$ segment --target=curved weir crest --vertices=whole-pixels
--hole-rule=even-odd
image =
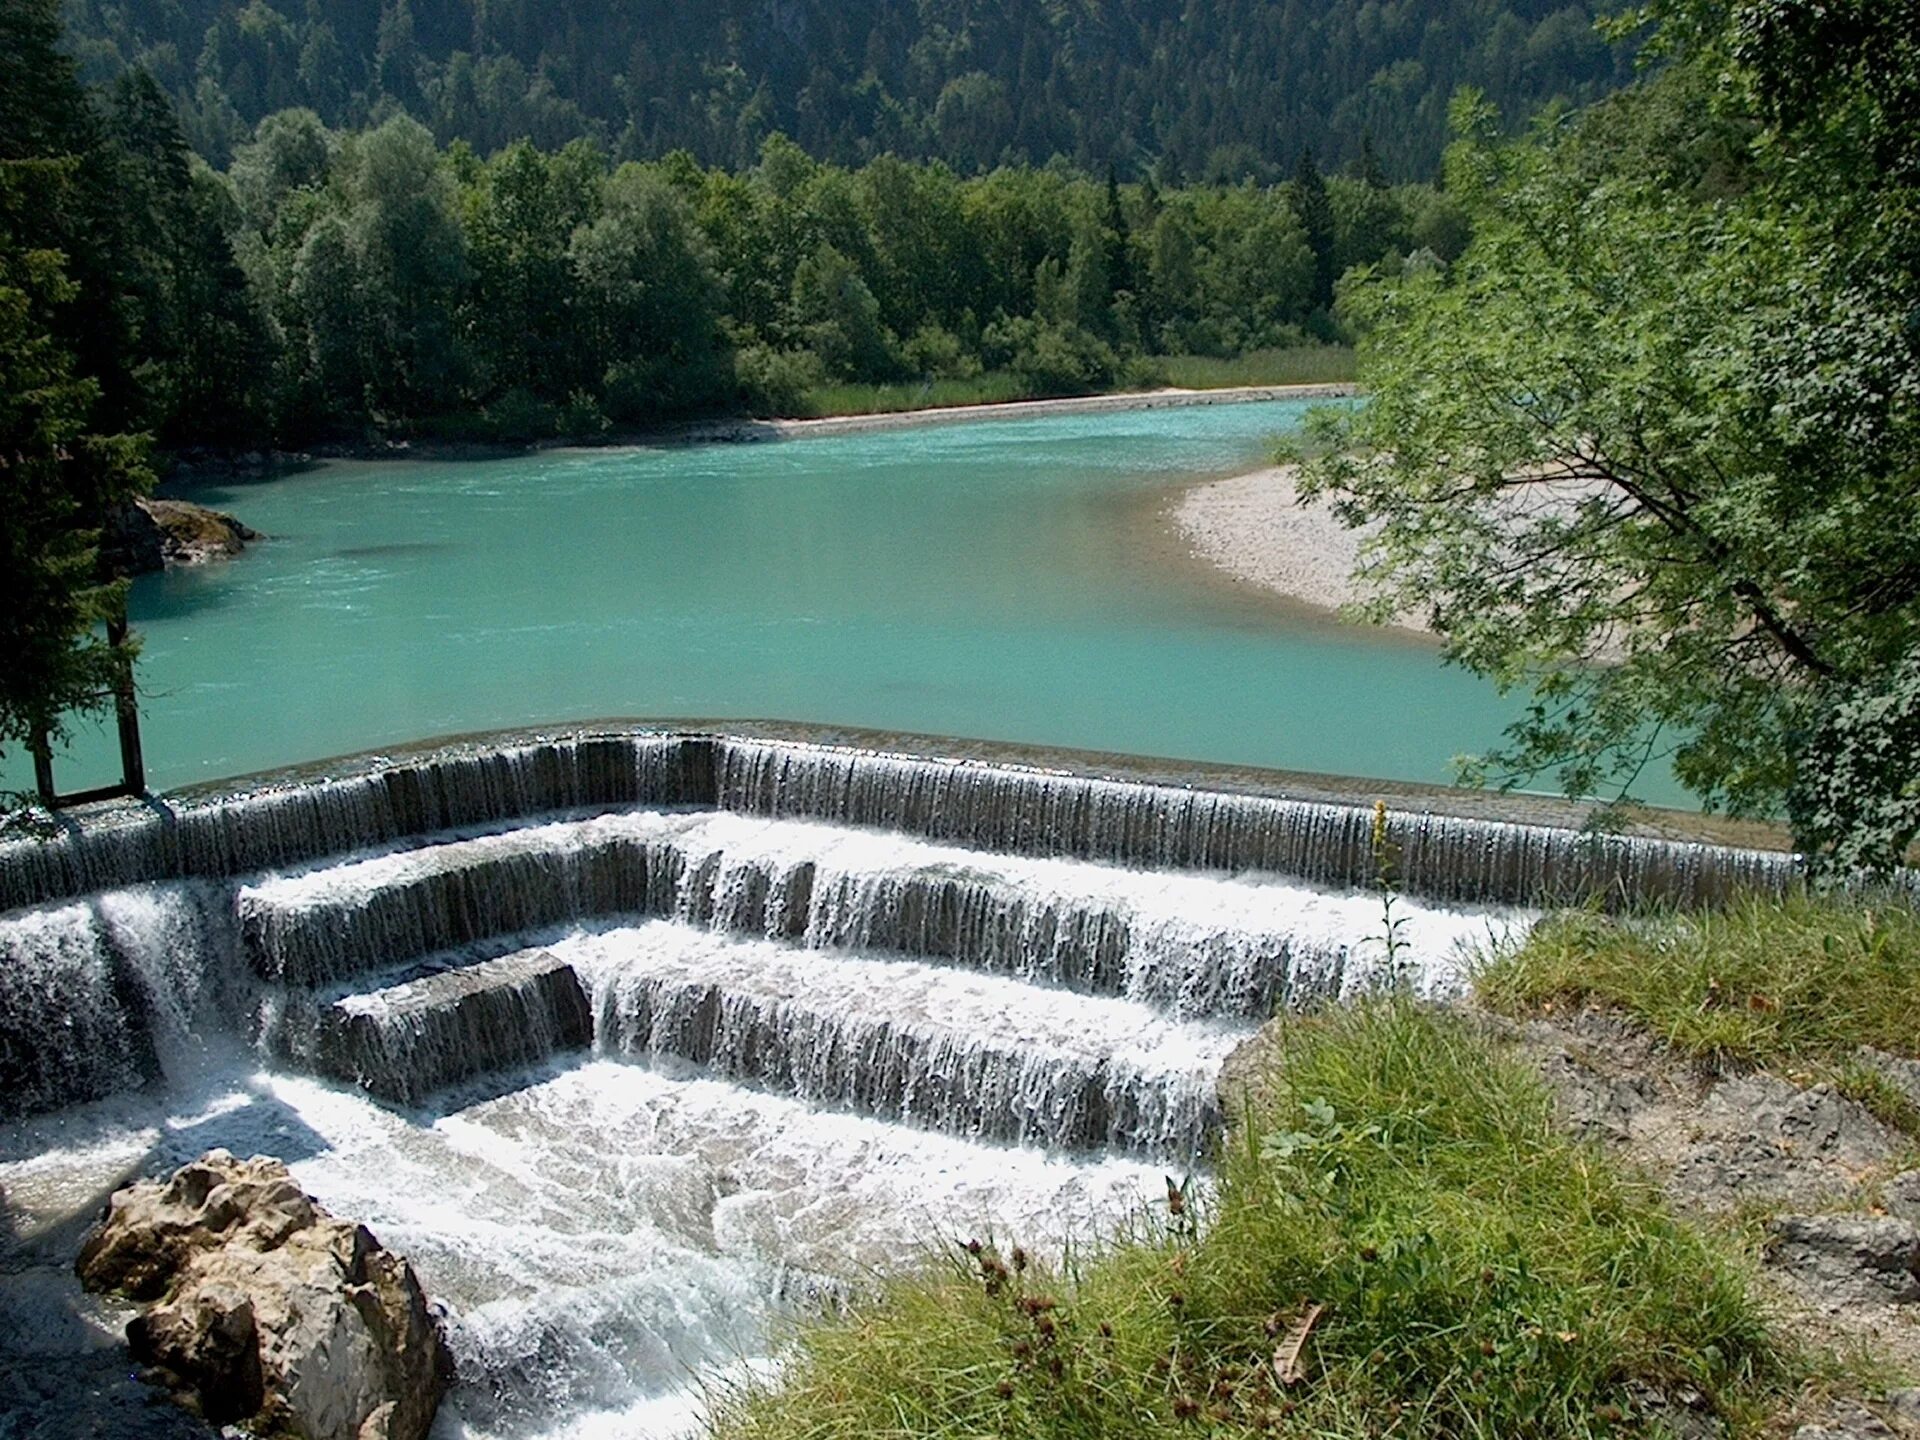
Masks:
[[[603,1412],[616,1433],[650,1434],[686,1419],[688,1370],[766,1352],[766,1318],[782,1305],[824,1303],[865,1274],[964,1230],[1049,1246],[1152,1200],[1166,1174],[1203,1165],[1222,1118],[1215,1088],[1224,1059],[1269,1014],[1353,995],[1387,978],[1368,807],[727,734],[602,731],[374,761],[338,777],[101,809],[44,843],[0,846],[0,1164],[11,1234],[51,1233],[128,1169],[163,1169],[215,1144],[283,1153],[320,1198],[414,1258],[430,1291],[446,1300],[462,1378],[455,1405],[470,1434],[530,1436]],[[1703,902],[1792,881],[1793,857],[1401,809],[1389,818],[1405,921],[1401,979],[1434,997],[1458,992],[1469,947],[1525,924],[1537,904],[1585,896]]]

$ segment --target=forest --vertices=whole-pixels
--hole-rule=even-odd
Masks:
[[[1429,179],[1448,137],[1446,108],[1456,88],[1472,84],[1516,121],[1555,101],[1584,104],[1631,77],[1631,49],[1601,40],[1589,0],[1117,0],[1099,4],[909,0],[718,0],[700,5],[592,0],[560,6],[511,0],[67,0],[65,13],[84,82],[104,86],[132,67],[147,70],[178,103],[190,144],[223,168],[269,113],[302,106],[336,129],[361,129],[403,112],[425,123],[443,146],[460,139],[487,155],[522,137],[549,151],[584,137],[616,160],[657,159],[682,148],[706,166],[749,168],[772,133],[788,134],[812,157],[855,168],[882,155],[944,161],[962,175],[1061,158],[1086,171],[1132,179],[1152,167],[1162,184],[1284,179],[1307,146],[1337,169],[1356,162],[1369,139],[1390,177]]]
[[[1445,266],[1468,241],[1461,210],[1432,185],[1391,182],[1369,146],[1343,174],[1326,173],[1304,149],[1284,182],[1180,185],[1018,165],[965,177],[944,163],[883,155],[852,168],[816,159],[782,133],[767,135],[747,168],[706,167],[687,150],[620,164],[589,137],[546,150],[522,137],[488,155],[397,111],[367,130],[334,129],[309,108],[268,113],[217,170],[194,152],[170,96],[142,69],[89,93],[61,54],[51,5],[11,9],[23,159],[50,167],[58,203],[16,211],[16,243],[60,257],[79,293],[56,308],[51,328],[104,393],[96,419],[106,430],[150,433],[165,447],[253,448],[405,436],[514,441],[596,434],[704,412],[797,413],[823,385],[890,382],[927,395],[958,384],[970,398],[1057,394],[1163,381],[1165,356],[1221,356],[1342,338],[1337,283],[1352,270]]]

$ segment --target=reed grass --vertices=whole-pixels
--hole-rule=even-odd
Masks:
[[[861,383],[829,383],[809,388],[796,418],[890,413],[942,407],[1013,402],[1031,397],[1031,391],[1017,376],[1004,372],[992,372],[975,377],[883,384]]]
[[[1656,1433],[1673,1418],[1663,1397],[1690,1396],[1744,1433],[1779,1399],[1791,1367],[1773,1347],[1748,1287],[1747,1259],[1672,1220],[1653,1191],[1559,1129],[1539,1078],[1459,1020],[1390,997],[1276,1027],[1255,1097],[1220,1161],[1211,1199],[1176,1198],[1120,1240],[1050,1268],[1004,1242],[954,1248],[929,1270],[894,1281],[841,1317],[800,1324],[779,1377],[719,1397],[711,1424],[718,1440],[827,1440],[831,1437],[1140,1437],[1187,1433],[1313,1437],[1580,1437]]]
[[[1348,345],[1309,345],[1251,351],[1237,357],[1221,358],[1188,355],[1156,357],[1154,363],[1163,368],[1170,384],[1180,388],[1203,389],[1266,385],[1351,383],[1357,374],[1354,350]]]

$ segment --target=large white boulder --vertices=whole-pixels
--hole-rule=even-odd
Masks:
[[[216,1149],[161,1181],[141,1181],[114,1194],[106,1217],[82,1246],[76,1268],[86,1287],[152,1303],[128,1325],[128,1343],[153,1380],[210,1421],[303,1440],[423,1440],[453,1371],[443,1338],[409,1263],[381,1246],[365,1227],[334,1218],[307,1196],[280,1161],[266,1156],[243,1160]]]

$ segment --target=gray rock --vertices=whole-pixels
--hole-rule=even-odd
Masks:
[[[106,1220],[85,1241],[75,1268],[86,1287],[154,1303],[127,1324],[128,1343],[150,1378],[208,1421],[318,1440],[423,1440],[452,1375],[442,1334],[408,1263],[382,1248],[366,1228],[333,1218],[306,1196],[281,1162],[264,1156],[242,1161],[216,1149],[163,1182],[143,1181],[114,1194]]]
[[[1869,1046],[1860,1046],[1856,1058],[1887,1081],[1913,1105],[1920,1108],[1920,1061],[1915,1060]]]
[[[1667,1188],[1679,1202],[1719,1208],[1756,1200],[1808,1208],[1848,1198],[1857,1190],[1859,1176],[1887,1163],[1903,1148],[1903,1139],[1829,1084],[1817,1085],[1803,1091],[1776,1077],[1757,1074],[1730,1078],[1713,1086],[1689,1120],[1687,1135],[1673,1144],[1674,1160]]]
[[[174,566],[197,565],[239,554],[247,544],[264,537],[231,515],[189,502],[141,497],[116,512],[103,537],[103,549],[116,568],[126,575],[147,573]]]
[[[1769,1221],[1770,1240],[1769,1263],[1786,1273],[1822,1302],[1833,1305],[1861,1303],[1910,1303],[1920,1299],[1920,1229],[1910,1222],[1894,1218],[1853,1215],[1789,1216]]]
[[[1829,1408],[1829,1414],[1821,1420],[1801,1425],[1793,1433],[1793,1440],[1891,1440],[1897,1433],[1881,1419],[1863,1406],[1848,1401],[1833,1401]]]
[[[1905,1387],[1889,1391],[1885,1397],[1885,1402],[1890,1412],[1903,1423],[1911,1427],[1920,1427],[1920,1387]]]
[[[1891,1216],[1920,1224],[1920,1170],[1909,1170],[1900,1173],[1887,1182],[1882,1195],[1884,1207]]]

